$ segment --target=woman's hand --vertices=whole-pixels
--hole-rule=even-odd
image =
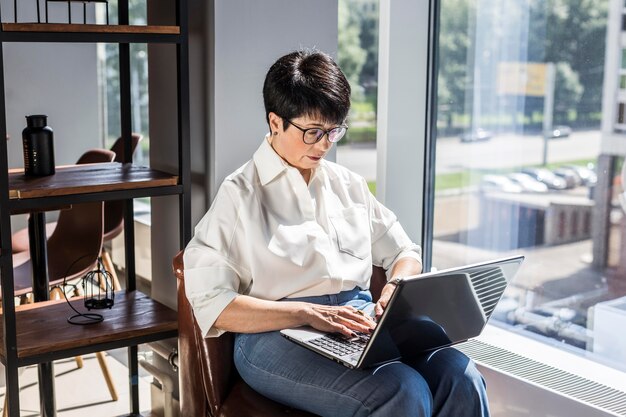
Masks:
[[[395,283],[388,283],[382,288],[381,294],[377,303],[375,307],[375,313],[376,321],[378,321],[387,305],[396,287]]]
[[[406,257],[398,260],[391,271],[391,280],[383,288],[380,296],[375,308],[375,316],[377,321],[381,316],[387,305],[396,287],[394,280],[400,277],[405,277],[421,273],[422,269],[422,264],[412,257]]]
[[[304,311],[306,324],[320,331],[339,333],[347,337],[354,337],[354,331],[369,333],[374,329],[375,323],[373,319],[362,312],[351,306],[330,306],[314,304],[308,304]]]

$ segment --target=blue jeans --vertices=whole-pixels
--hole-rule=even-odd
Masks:
[[[237,334],[235,338],[234,358],[236,367],[245,382],[261,394],[283,404],[322,416],[335,417],[353,416],[452,417],[488,417],[489,413],[484,380],[471,360],[456,349],[446,348],[425,354],[408,363],[394,362],[370,369],[353,370],[289,341],[275,331],[255,334]],[[332,295],[288,299],[328,305],[351,305],[370,314],[374,307],[370,292],[357,289]]]

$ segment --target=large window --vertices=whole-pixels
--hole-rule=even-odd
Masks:
[[[378,69],[378,0],[338,0],[338,62],[350,82],[352,93],[352,105],[348,120],[349,129],[345,138],[340,142],[337,148],[337,162],[347,167],[365,178],[372,192],[376,193],[376,120]]]
[[[606,71],[617,86],[623,86],[621,36],[607,44],[607,21],[615,18],[621,28],[622,15],[608,16],[609,0],[568,1],[442,0],[440,13],[435,188],[432,265],[438,269],[521,253],[526,256],[525,264],[499,304],[493,322],[577,352],[594,352],[588,356],[626,370],[626,340],[617,329],[626,328],[626,217],[617,197],[622,190],[618,173],[624,157],[605,143],[602,117],[611,117],[615,132],[624,119],[623,104],[613,90],[615,115],[603,115],[603,82],[606,62],[616,62],[615,68]],[[606,59],[607,52],[615,59]]]
[[[133,163],[137,165],[149,166],[150,136],[149,132],[148,83],[148,49],[147,44],[130,43],[130,85],[131,107],[131,128],[133,133],[141,135],[141,139],[133,154]],[[97,51],[100,82],[99,86],[102,127],[104,147],[109,149],[121,135],[119,52],[119,44],[97,44]],[[136,271],[140,278],[151,281],[151,227],[151,198],[146,197],[134,199],[135,237],[136,246],[142,250],[136,250]],[[129,21],[131,25],[147,25],[147,0],[134,0],[129,3]],[[109,243],[112,260],[120,269],[124,269],[124,235],[119,235]],[[118,5],[116,1],[109,4],[109,19],[114,25],[118,20]],[[97,8],[98,13],[104,12],[104,8]],[[98,21],[104,21],[104,16],[99,16]]]
[[[148,73],[147,44],[130,44],[130,67],[132,131],[143,136],[133,156],[134,162],[141,165],[149,165],[149,144],[148,83]],[[110,147],[121,134],[120,103],[119,48],[117,44],[98,44],[98,54],[100,74],[100,90],[104,143],[105,147]],[[129,3],[129,16],[130,24],[137,25],[147,25],[147,8],[145,0],[136,0]],[[109,9],[109,18],[112,23],[117,23],[117,3],[111,3]],[[98,8],[97,12],[103,13],[105,8]],[[105,17],[99,17],[102,21]]]

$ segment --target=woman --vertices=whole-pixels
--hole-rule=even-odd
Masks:
[[[343,73],[330,57],[320,52],[297,51],[284,56],[274,63],[266,75],[263,94],[269,131],[251,160],[225,179],[209,211],[196,227],[194,237],[185,250],[186,294],[193,308],[196,319],[206,337],[213,337],[228,331],[236,333],[234,358],[236,366],[243,379],[258,392],[279,402],[323,416],[489,416],[484,381],[470,360],[455,349],[448,348],[405,362],[394,362],[374,369],[351,370],[281,337],[277,330],[304,325],[349,336],[357,332],[368,332],[376,326],[372,316],[381,314],[395,288],[392,283],[385,285],[378,303],[373,304],[368,288],[373,264],[383,266],[389,279],[421,273],[420,248],[410,240],[393,214],[372,196],[364,179],[346,169],[323,159],[333,144],[342,138],[347,128],[345,122],[350,105],[350,87]]]

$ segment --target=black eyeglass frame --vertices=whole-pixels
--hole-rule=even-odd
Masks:
[[[348,129],[348,125],[342,125],[334,127],[328,130],[323,129],[318,127],[310,128],[303,128],[297,125],[288,119],[283,119],[288,123],[293,126],[302,131],[303,135],[302,139],[305,144],[312,145],[317,143],[325,136],[330,143],[336,143],[344,137]],[[306,133],[312,130],[316,130],[321,131],[324,133],[313,142],[307,142],[306,137]],[[341,135],[338,140],[332,141],[330,138],[330,133],[334,130],[338,129],[343,129],[343,133]]]

